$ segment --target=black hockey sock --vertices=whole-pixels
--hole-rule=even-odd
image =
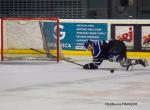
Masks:
[[[136,62],[136,64],[139,64],[145,67],[148,66],[147,60],[145,59],[137,59]]]

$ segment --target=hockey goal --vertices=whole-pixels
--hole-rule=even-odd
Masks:
[[[59,19],[57,18],[2,18],[1,21],[1,61],[8,60],[57,60],[55,61],[59,62],[59,42],[60,44],[59,37],[60,34],[59,29]]]

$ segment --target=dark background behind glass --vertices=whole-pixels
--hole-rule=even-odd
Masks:
[[[0,17],[48,17],[58,17],[62,19],[149,19],[150,17],[150,0],[0,0]]]

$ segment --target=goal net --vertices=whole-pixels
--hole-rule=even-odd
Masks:
[[[56,60],[58,63],[59,59],[59,42],[60,44],[59,37],[59,33],[60,35],[59,28],[59,19],[55,18],[4,18],[2,19],[1,20],[1,61],[6,60]]]

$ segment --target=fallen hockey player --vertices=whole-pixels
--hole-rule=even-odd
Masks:
[[[91,63],[86,64],[82,67],[85,69],[97,69],[99,65],[104,61],[102,60],[109,60],[111,62],[116,62],[120,63],[121,66],[126,68],[126,70],[131,71],[134,65],[140,64],[141,65],[145,67],[148,66],[148,63],[146,59],[131,59],[127,58],[127,48],[123,41],[117,40],[111,40],[108,42],[104,41],[100,41],[94,42],[89,40],[85,42],[84,47],[88,50],[92,52],[93,60],[93,62]]]

